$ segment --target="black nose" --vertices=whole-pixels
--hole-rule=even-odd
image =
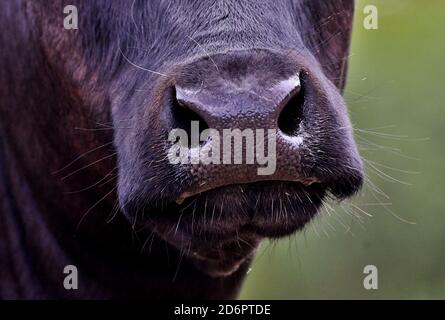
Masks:
[[[261,84],[259,79],[255,77],[236,79],[225,79],[221,78],[217,79],[208,86],[199,88],[198,90],[186,88],[179,85],[175,86],[177,107],[185,110],[177,110],[176,116],[181,117],[178,122],[184,123],[184,115],[188,115],[190,121],[197,120],[202,122],[202,129],[213,128],[220,131],[228,128],[247,129],[276,129],[288,134],[295,134],[298,130],[301,116],[303,97],[301,91],[300,75],[297,73],[286,79],[275,79],[268,84]],[[293,141],[289,140],[283,143],[290,146],[279,146],[283,148],[291,147]]]
[[[268,180],[281,181],[293,181],[305,184],[330,182],[334,191],[334,184],[349,186],[340,190],[342,194],[352,194],[361,183],[361,162],[352,139],[350,125],[339,94],[332,86],[324,83],[325,79],[312,74],[302,62],[273,54],[263,54],[248,52],[236,52],[199,60],[183,67],[173,89],[169,115],[171,129],[181,129],[189,138],[171,154],[177,160],[172,162],[181,170],[189,171],[191,176],[190,185],[177,201],[181,202],[184,197],[222,186]],[[176,137],[171,140],[172,144],[178,141]]]

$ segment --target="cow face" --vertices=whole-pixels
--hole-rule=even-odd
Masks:
[[[201,1],[115,1],[79,1],[79,31],[75,40],[77,49],[70,55],[83,66],[72,72],[80,77],[87,77],[106,97],[102,101],[110,101],[108,109],[101,111],[109,116],[114,128],[114,144],[117,151],[118,179],[118,198],[123,213],[133,223],[150,231],[181,251],[201,270],[213,276],[223,276],[231,273],[250,256],[262,238],[288,235],[303,227],[317,212],[327,196],[343,199],[354,194],[362,185],[362,163],[353,140],[351,126],[341,94],[344,84],[353,12],[353,0]],[[241,134],[240,145],[234,140],[225,140],[224,132]],[[66,65],[73,65],[66,55],[62,55]],[[234,154],[237,149],[242,157]]]

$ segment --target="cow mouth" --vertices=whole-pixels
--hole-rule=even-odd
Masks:
[[[160,238],[176,249],[193,265],[202,272],[212,277],[228,276],[238,270],[241,265],[250,261],[261,241],[266,238],[278,238],[289,235],[302,228],[316,215],[326,194],[327,186],[317,182],[309,183],[273,181],[244,184],[237,184],[219,187],[194,194],[184,198],[180,205],[174,199],[169,205],[165,205],[161,212],[152,208],[151,212],[159,212],[145,221],[147,227]],[[282,200],[275,203],[273,199],[284,199]]]
[[[223,191],[228,187],[238,187],[238,186],[251,184],[253,182],[245,182],[243,183],[236,183],[226,184],[222,183],[218,184],[213,183],[209,184],[201,185],[194,189],[190,191],[186,191],[182,193],[176,198],[175,202],[179,205],[183,204],[187,198],[192,198],[196,196],[210,191],[219,189]],[[308,187],[315,183],[321,184],[321,181],[316,178],[303,178],[293,181],[300,184],[305,187]],[[278,182],[280,181],[272,181],[272,183]],[[286,179],[282,181],[287,181]],[[266,181],[268,180],[263,180]]]

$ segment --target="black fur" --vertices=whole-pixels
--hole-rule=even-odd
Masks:
[[[311,219],[328,193],[339,198],[350,196],[361,186],[362,166],[353,141],[346,110],[340,95],[344,88],[354,3],[350,0],[266,0],[250,1],[228,0],[201,1],[181,0],[93,0],[9,0],[0,2],[0,207],[0,298],[150,298],[154,299],[195,298],[219,299],[236,297],[256,246],[263,237],[278,237],[299,230]],[[190,180],[190,176],[165,162],[165,153],[168,122],[164,118],[169,88],[189,74],[187,67],[211,57],[228,57],[239,52],[248,53],[254,61],[264,53],[277,55],[305,72],[307,101],[307,122],[312,133],[302,157],[300,174],[323,181],[309,186],[293,182],[260,182],[211,190],[179,205],[174,201]],[[70,263],[79,268],[79,290],[68,291],[63,288],[63,267]],[[63,6],[75,4],[79,10],[79,30],[63,30]],[[278,66],[267,57],[259,68],[275,71]]]

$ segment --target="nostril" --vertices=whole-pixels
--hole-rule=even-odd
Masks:
[[[280,114],[278,120],[278,128],[285,134],[291,136],[295,136],[298,134],[303,116],[304,94],[304,88],[305,87],[301,86],[300,90],[295,93],[287,102]]]
[[[189,137],[191,137],[191,130],[192,122],[197,122],[199,126],[199,134],[210,127],[207,123],[198,113],[194,112],[192,107],[188,102],[178,100],[176,93],[176,90],[173,86],[172,91],[172,97],[171,102],[173,123],[172,125],[174,129],[182,129],[186,131]]]

